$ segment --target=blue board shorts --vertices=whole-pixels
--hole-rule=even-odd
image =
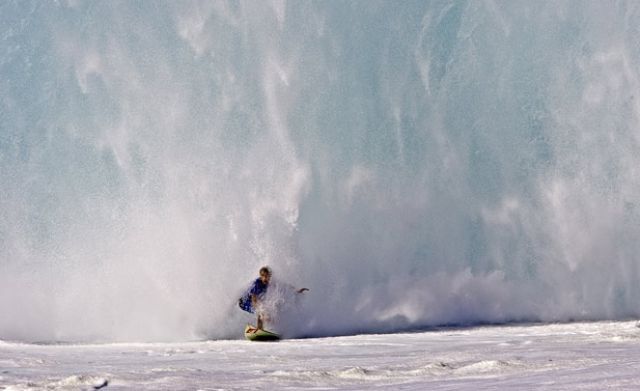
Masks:
[[[239,300],[238,304],[241,309],[247,312],[251,313],[255,313],[255,310],[252,305],[251,297],[249,296],[244,296],[239,299]]]

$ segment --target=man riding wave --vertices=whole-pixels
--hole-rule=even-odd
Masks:
[[[272,275],[272,271],[268,266],[264,266],[259,271],[259,277],[252,283],[250,287],[240,299],[238,304],[241,309],[247,312],[257,314],[257,330],[263,330],[264,321],[269,321],[269,316],[266,310],[265,299]],[[301,288],[296,289],[296,293],[302,293],[309,290],[308,288]]]

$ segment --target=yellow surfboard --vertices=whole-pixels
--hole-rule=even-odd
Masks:
[[[246,325],[244,334],[246,339],[253,341],[275,341],[280,340],[281,336],[276,333],[267,330],[259,329],[252,325],[248,324]]]

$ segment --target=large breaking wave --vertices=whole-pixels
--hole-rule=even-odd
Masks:
[[[0,338],[26,340],[157,340],[240,336],[243,318],[234,303],[262,264],[271,264],[278,279],[310,288],[295,322],[298,334],[317,335],[398,330],[434,325],[485,322],[622,318],[640,315],[640,209],[640,72],[640,6],[635,2],[531,1],[176,2],[9,1],[0,8]]]

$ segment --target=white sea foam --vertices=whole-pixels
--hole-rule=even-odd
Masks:
[[[138,390],[177,389],[253,389],[260,390],[283,389],[357,389],[466,390],[489,389],[514,390],[543,388],[551,390],[579,389],[584,390],[600,390],[606,388],[633,390],[639,385],[637,374],[638,331],[633,321],[543,325],[494,326],[413,333],[288,340],[272,343],[258,343],[246,341],[220,341],[142,344],[44,345],[8,344],[0,346],[0,387],[11,390],[134,389]],[[32,364],[43,357],[55,358],[42,365],[7,366],[2,364],[17,357]]]

